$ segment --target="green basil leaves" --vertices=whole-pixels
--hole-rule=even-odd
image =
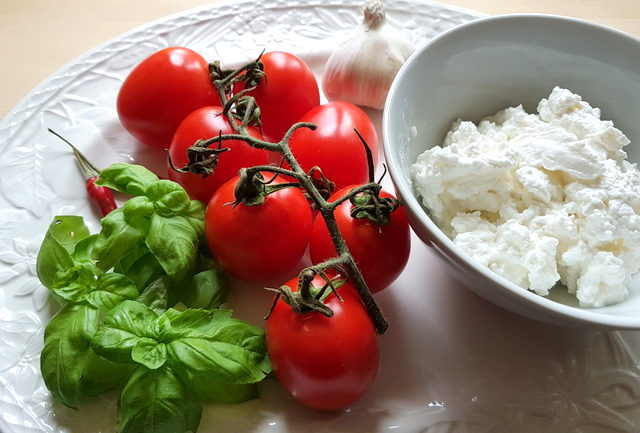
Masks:
[[[134,196],[102,219],[100,232],[92,235],[80,216],[56,216],[48,229],[39,252],[37,263],[38,278],[64,307],[46,325],[44,347],[41,356],[41,370],[46,385],[55,398],[69,407],[78,408],[87,397],[115,388],[121,390],[118,408],[118,432],[155,433],[195,432],[200,421],[203,401],[237,402],[257,397],[256,384],[270,372],[263,329],[231,317],[231,311],[220,308],[226,298],[229,282],[225,274],[209,256],[204,241],[204,204],[190,199],[182,187],[173,182],[160,179],[144,167],[128,164],[115,164],[103,170],[97,183]]]
[[[172,309],[168,314],[159,314],[142,303],[131,301],[124,301],[108,313],[93,339],[92,347],[95,352],[107,359],[117,362],[131,362],[141,364],[150,369],[160,368],[166,363],[177,371],[189,370],[195,373],[214,373],[219,381],[226,383],[254,383],[263,379],[269,370],[263,333],[261,329],[231,317],[231,312],[227,310],[211,310],[191,309],[181,312]]]

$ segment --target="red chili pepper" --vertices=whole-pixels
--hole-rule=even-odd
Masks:
[[[112,190],[106,187],[95,185],[96,177],[91,177],[86,180],[86,189],[90,198],[97,204],[100,209],[102,216],[105,216],[117,207]]]
[[[88,194],[91,199],[99,208],[102,216],[104,217],[117,207],[112,190],[109,188],[97,185],[95,183],[101,173],[76,147],[58,133],[49,128],[48,130],[69,145],[72,149],[78,164],[86,180],[85,187]]]

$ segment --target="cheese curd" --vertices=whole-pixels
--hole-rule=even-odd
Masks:
[[[630,277],[640,269],[640,173],[635,165],[628,162],[623,148],[630,140],[609,121],[600,119],[600,111],[569,90],[556,87],[547,98],[540,101],[536,114],[528,114],[521,106],[508,108],[482,120],[477,126],[471,122],[458,120],[453,124],[442,145],[425,151],[411,168],[414,187],[435,220],[457,245],[485,266],[518,285],[545,296],[559,282],[576,295],[581,306],[598,307],[622,301],[627,297]]]

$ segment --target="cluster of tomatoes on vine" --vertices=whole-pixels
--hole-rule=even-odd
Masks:
[[[298,56],[283,52],[268,52],[258,58],[259,76],[248,78],[249,70],[241,71],[231,87],[222,91],[212,83],[212,65],[196,52],[179,46],[158,51],[138,65],[125,80],[118,95],[117,107],[122,126],[146,145],[168,149],[168,177],[182,185],[192,198],[207,203],[205,235],[213,256],[222,268],[239,279],[256,282],[279,282],[289,295],[303,290],[327,307],[328,313],[294,308],[288,296],[282,296],[274,306],[267,321],[267,345],[276,376],[297,400],[312,407],[329,410],[349,405],[367,391],[376,375],[378,360],[377,333],[384,331],[372,321],[370,307],[363,303],[362,288],[355,284],[349,269],[330,261],[337,255],[335,234],[330,232],[326,218],[329,214],[369,291],[375,293],[389,286],[400,274],[408,261],[410,245],[409,227],[403,210],[391,194],[381,189],[372,178],[380,147],[374,124],[363,110],[348,102],[334,101],[321,105],[318,85],[311,69]],[[310,180],[323,180],[328,189],[322,191],[331,211],[319,209],[297,179],[281,173],[301,169]],[[231,114],[229,107],[235,93],[253,98],[259,121],[240,125],[249,139],[242,137],[234,119],[241,111],[238,100]],[[207,177],[179,168],[192,166],[195,143],[211,155]],[[244,202],[238,191],[248,184],[263,193],[257,203]],[[295,160],[284,158],[282,154],[251,143],[283,143]],[[281,280],[301,266],[308,251],[310,264],[299,277],[287,282]],[[298,122],[315,127],[289,128]],[[396,203],[389,208],[381,207],[381,203]]]

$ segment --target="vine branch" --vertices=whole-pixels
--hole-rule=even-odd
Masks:
[[[212,81],[217,91],[223,106],[223,111],[236,133],[222,135],[197,142],[188,152],[198,153],[203,148],[222,143],[227,140],[240,140],[251,146],[280,154],[289,168],[280,167],[273,165],[259,166],[243,169],[244,182],[253,182],[253,178],[263,172],[268,172],[288,176],[296,181],[288,186],[298,185],[304,189],[309,199],[318,210],[324,219],[338,256],[319,264],[304,268],[299,275],[299,292],[293,293],[284,286],[274,290],[296,311],[301,312],[314,310],[329,316],[334,314],[311,289],[314,276],[321,275],[326,284],[320,291],[324,295],[327,290],[335,291],[334,284],[327,271],[336,270],[342,275],[352,280],[378,334],[384,333],[388,326],[365,281],[338,227],[334,213],[335,207],[347,200],[353,200],[359,193],[368,192],[377,197],[381,187],[373,179],[373,161],[371,152],[361,135],[356,131],[367,153],[371,182],[353,189],[347,194],[332,202],[328,202],[314,182],[313,176],[302,168],[290,150],[289,142],[293,134],[300,128],[316,129],[316,124],[299,122],[292,125],[279,142],[270,142],[251,136],[246,127],[256,124],[256,116],[259,123],[259,109],[250,93],[265,77],[262,64],[259,58],[233,71],[223,71],[217,62],[210,66]],[[246,87],[233,95],[235,84],[243,80]],[[240,182],[236,191],[242,189]],[[236,194],[237,201],[243,199]]]

